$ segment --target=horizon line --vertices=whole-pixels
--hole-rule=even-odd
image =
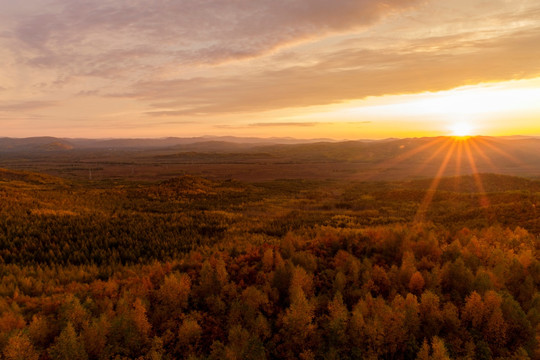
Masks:
[[[28,136],[21,137],[15,136],[1,136],[0,139],[18,139],[16,140],[31,139],[48,138],[66,140],[93,140],[97,141],[102,140],[153,140],[182,139],[227,138],[244,139],[275,140],[326,141],[342,142],[351,141],[375,141],[394,140],[417,139],[444,138],[479,138],[483,137],[490,138],[540,138],[540,134],[536,135],[524,135],[520,134],[506,135],[484,135],[480,134],[461,136],[451,135],[417,136],[403,137],[399,137],[363,138],[333,138],[329,137],[319,138],[315,137],[311,138],[304,138],[285,136],[274,136],[270,137],[252,136],[218,135],[209,135],[183,136],[136,137],[68,137],[48,135]]]

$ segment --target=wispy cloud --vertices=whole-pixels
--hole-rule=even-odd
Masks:
[[[363,125],[372,123],[372,121],[345,122],[322,122],[316,121],[317,122],[310,121],[312,122],[264,122],[252,123],[245,125],[230,125],[222,124],[214,125],[215,128],[232,130],[235,129],[264,128],[296,128],[317,127],[324,126],[326,127],[346,124],[347,125]]]
[[[57,102],[47,101],[22,101],[24,102],[6,103],[0,102],[0,111],[6,112],[27,111],[37,110],[50,107],[57,105]]]
[[[329,123],[311,122],[264,122],[262,123],[253,123],[248,125],[251,127],[311,127],[319,125],[327,124]]]

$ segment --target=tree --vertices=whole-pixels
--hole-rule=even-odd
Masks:
[[[375,265],[372,269],[371,274],[371,278],[372,284],[371,289],[374,296],[381,295],[386,298],[389,294],[391,289],[391,285],[390,281],[386,272],[381,266]]]
[[[289,290],[291,299],[295,297],[296,292],[300,291],[308,297],[313,295],[313,280],[311,274],[308,274],[304,268],[300,267],[295,267],[293,270],[291,279],[290,288]]]
[[[225,358],[228,360],[263,360],[267,358],[266,356],[265,349],[261,341],[257,338],[251,335],[246,329],[239,325],[234,325],[229,331],[228,338],[229,342],[225,349]]]
[[[71,294],[69,294],[67,299],[65,300],[61,310],[61,313],[64,323],[70,322],[76,331],[81,331],[82,328],[87,325],[89,320],[89,316],[86,310],[82,305],[77,297]]]
[[[441,329],[442,325],[442,314],[440,308],[440,300],[438,296],[430,291],[427,291],[422,294],[421,299],[419,306],[419,315],[421,320],[422,326],[421,326],[424,336],[427,337],[431,336],[438,335]]]
[[[88,356],[80,339],[77,335],[72,324],[68,322],[66,327],[65,327],[57,338],[53,346],[49,350],[49,354],[53,360],[87,360]]]
[[[412,274],[408,286],[410,291],[415,294],[417,295],[421,294],[422,291],[425,285],[425,283],[424,279],[422,275],[419,271],[417,271]]]
[[[430,346],[427,340],[428,339],[424,339],[422,346],[420,349],[420,350],[417,355],[416,360],[430,360]]]
[[[416,359],[419,360],[451,360],[448,354],[443,340],[436,336],[433,336],[431,343],[431,348],[428,343],[427,339],[425,339]]]
[[[479,328],[482,326],[484,319],[484,304],[480,295],[474,290],[466,299],[465,305],[462,314],[462,319],[466,325],[475,328]]]
[[[272,248],[269,248],[264,251],[261,261],[262,263],[262,270],[265,272],[271,272],[274,266],[274,253]]]
[[[175,313],[179,310],[186,308],[188,304],[188,300],[191,288],[191,280],[187,274],[175,275],[177,274],[172,274],[167,276],[158,291],[156,295],[161,304],[170,315]]]
[[[18,331],[16,334],[9,338],[8,342],[3,351],[4,357],[7,360],[38,360],[39,355],[36,351],[28,336]]]
[[[471,291],[473,287],[474,277],[473,273],[466,267],[462,258],[459,258],[452,263],[445,264],[442,270],[441,285],[444,293],[450,294],[452,301],[456,304],[462,304],[464,299]]]
[[[434,336],[432,340],[432,354],[431,359],[434,360],[450,360],[450,358],[448,354],[443,340],[436,336]]]
[[[47,319],[47,318],[41,315],[34,315],[28,327],[28,333],[29,337],[33,343],[42,348],[46,348],[54,339],[55,335],[55,327]]]
[[[109,338],[114,352],[124,355],[133,357],[140,354],[150,341],[150,335],[151,327],[146,315],[146,309],[139,297],[130,304],[132,300],[127,297],[123,297],[118,302],[116,315],[111,322],[111,328]]]
[[[186,354],[194,351],[197,347],[202,334],[202,329],[196,319],[192,318],[186,318],[182,323],[179,329],[178,334],[178,342],[179,352]]]
[[[504,348],[506,344],[507,334],[506,335],[508,326],[504,318],[501,307],[502,299],[500,295],[493,291],[487,291],[484,296],[484,302],[485,320],[486,324],[483,328],[483,333],[484,337],[492,349],[493,350]]]
[[[341,351],[346,352],[345,346],[348,342],[348,336],[347,332],[349,313],[346,306],[343,303],[342,297],[340,293],[336,293],[333,300],[328,305],[328,321],[326,330],[326,334],[330,348],[335,348],[337,352]]]
[[[89,325],[84,328],[81,334],[86,351],[91,359],[102,359],[107,352],[107,338],[111,329],[111,325],[109,320],[105,314],[103,314],[98,318],[92,320]]]
[[[292,356],[297,356],[302,352],[309,349],[312,344],[312,339],[315,329],[315,324],[313,324],[314,312],[314,306],[310,304],[301,288],[296,288],[291,295],[291,306],[286,310],[281,322],[283,327],[280,332],[283,350],[287,357]]]
[[[165,351],[163,347],[163,343],[162,339],[158,337],[154,337],[152,340],[152,344],[150,349],[145,358],[145,360],[162,360]]]

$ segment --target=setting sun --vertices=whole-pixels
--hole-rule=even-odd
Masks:
[[[452,131],[452,135],[458,137],[462,137],[471,136],[472,134],[472,128],[469,123],[463,122],[459,122],[454,124],[451,128]]]

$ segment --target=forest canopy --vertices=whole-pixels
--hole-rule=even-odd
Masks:
[[[74,182],[36,174],[4,172],[0,180],[0,357],[4,359],[359,359],[448,359],[539,359],[540,321],[540,224],[535,210],[540,201],[539,182],[497,175],[483,175],[487,193],[481,194],[470,190],[471,177],[444,179],[423,216],[419,218],[420,201],[427,194],[422,181],[373,183],[356,182],[279,180],[262,183],[245,183],[186,176],[162,182]],[[481,201],[487,195],[489,208]]]

